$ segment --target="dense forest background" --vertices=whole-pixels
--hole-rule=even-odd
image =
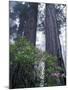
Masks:
[[[9,4],[9,29],[10,33],[9,37],[10,43],[10,79],[9,77],[10,88],[23,88],[34,87],[51,86],[57,86],[66,85],[66,47],[66,41],[65,37],[66,27],[66,5],[64,4],[58,4],[38,3],[24,2],[14,1],[10,1]]]

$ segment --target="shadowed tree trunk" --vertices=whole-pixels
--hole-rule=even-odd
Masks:
[[[37,16],[38,8],[38,4],[36,3],[29,3],[29,7],[30,7],[28,10],[26,16],[25,14],[25,18],[23,17],[20,18],[20,22],[18,34],[21,36],[24,35],[27,39],[29,41],[34,45],[35,45],[36,38],[36,34],[37,20]]]

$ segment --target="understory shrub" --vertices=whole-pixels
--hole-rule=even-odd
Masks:
[[[40,78],[38,77],[39,73],[37,70],[37,68],[39,64],[40,61],[43,61],[45,64],[44,80],[44,85],[42,86],[47,86],[62,85],[59,83],[64,82],[64,80],[61,74],[63,74],[60,72],[64,72],[64,68],[60,68],[62,67],[58,66],[57,61],[57,57],[55,56],[53,56],[45,52],[43,52],[34,47],[33,45],[26,40],[26,38],[22,37],[24,38],[18,37],[14,43],[15,44],[10,43],[10,54],[9,52],[10,56],[10,71],[9,69],[10,73],[9,72],[10,76],[9,78],[10,84],[10,88],[22,88],[35,87],[39,87],[40,85]]]

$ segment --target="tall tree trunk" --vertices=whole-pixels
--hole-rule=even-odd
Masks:
[[[18,32],[22,37],[22,32],[23,34],[29,42],[33,44],[34,46],[35,44],[36,38],[36,34],[37,20],[37,16],[38,8],[38,4],[36,3],[29,3],[30,7],[29,11],[27,11],[27,14],[25,19],[25,21],[23,17],[19,19],[21,20],[20,21],[19,32]],[[24,25],[23,23],[24,21]]]
[[[57,60],[58,66],[64,67],[64,62],[63,61],[61,47],[60,42],[59,35],[57,27],[56,14],[55,9],[55,5],[53,4],[46,4],[46,12],[45,25],[45,32],[46,36],[45,34],[46,38],[46,51],[51,54],[57,56],[58,59]],[[62,86],[62,82],[60,79],[61,84]],[[64,85],[66,83],[64,80]],[[64,72],[66,71],[62,72],[62,73],[66,73]]]
[[[63,62],[62,57],[61,47],[60,43],[58,30],[57,27],[56,14],[55,9],[55,5],[53,4],[46,4],[46,12],[45,25],[47,27],[45,27],[46,41],[46,51],[49,53],[54,55],[58,57],[59,60],[58,61],[60,66],[63,66]]]

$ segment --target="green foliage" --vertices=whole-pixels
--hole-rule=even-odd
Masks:
[[[54,86],[61,85],[61,82],[60,77],[63,79],[63,77],[61,77],[62,73],[63,71],[64,73],[64,68],[59,66],[58,67],[57,57],[49,54],[47,52],[45,55],[45,83],[47,83],[43,85],[48,86]],[[63,82],[64,82],[65,81],[63,81]]]
[[[41,51],[36,48],[25,39],[27,38],[22,37],[24,38],[18,37],[15,42],[14,44],[10,44],[10,88],[18,88],[22,87],[21,88],[29,87],[33,87],[37,86],[36,87],[40,85],[40,78],[38,77],[39,73],[37,70],[36,70],[38,66],[40,61],[43,61],[45,64],[45,69],[44,76],[45,74],[44,82],[44,86],[53,86],[60,85],[60,81],[64,82],[63,76],[62,78],[61,75],[63,71],[64,73],[64,68],[63,68],[59,66],[58,67],[57,57],[47,53]],[[37,65],[36,69],[33,67],[36,65]]]
[[[45,64],[46,62],[46,66],[48,73],[60,72],[65,70],[64,69],[58,65],[57,58],[56,56],[50,55],[48,54],[46,57]]]
[[[34,61],[35,56],[34,52],[35,54],[35,50],[33,46],[24,38],[22,38],[18,37],[15,42],[15,43],[10,45],[10,58],[11,62],[15,62],[28,63],[34,63],[35,59]]]
[[[23,88],[30,87],[35,87],[36,83],[36,77],[34,69],[34,65],[38,58],[37,56],[38,54],[37,55],[38,52],[34,46],[33,46],[24,38],[18,37],[15,42],[14,44],[10,44],[10,88],[21,88],[19,87]]]

